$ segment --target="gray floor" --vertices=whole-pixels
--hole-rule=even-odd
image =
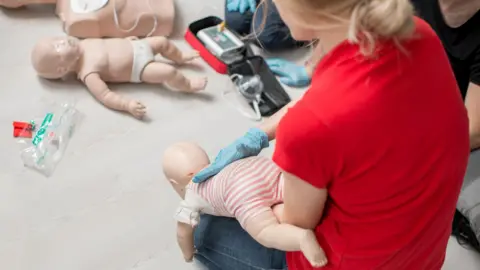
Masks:
[[[0,12],[0,60],[0,80],[3,84],[0,95],[3,106],[0,118],[0,264],[2,269],[15,270],[49,270],[192,269],[191,265],[183,263],[176,244],[172,213],[179,200],[163,179],[159,163],[162,151],[171,143],[182,140],[192,140],[198,142],[212,155],[247,129],[252,123],[231,109],[221,98],[221,92],[229,86],[227,77],[216,74],[203,64],[201,70],[185,72],[208,74],[210,82],[204,95],[192,96],[171,93],[160,87],[125,85],[112,87],[125,94],[146,102],[150,121],[141,122],[124,115],[107,110],[97,103],[79,84],[70,82],[45,82],[36,77],[30,65],[30,49],[37,39],[44,36],[62,34],[60,22],[54,17],[52,9],[31,9],[26,11]],[[74,136],[62,161],[51,178],[46,178],[23,167],[19,154],[20,145],[12,137],[12,121],[29,119],[42,116],[42,105],[45,100],[61,101],[75,99],[78,109],[83,113],[84,119]],[[179,38],[183,32],[187,22],[212,12],[221,15],[223,8],[220,0],[196,1],[178,0],[179,14],[176,33]],[[464,249],[452,239],[445,269],[480,269],[480,257]],[[288,90],[292,97],[300,97],[302,90]],[[178,45],[187,50],[187,45],[178,38]],[[475,162],[480,165],[480,156]]]

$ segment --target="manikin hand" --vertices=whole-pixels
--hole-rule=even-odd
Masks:
[[[281,223],[283,222],[283,218],[284,204],[282,203],[278,204],[277,204],[272,207],[273,212],[279,223]]]
[[[309,85],[311,79],[309,75],[305,66],[298,65],[289,61],[282,59],[276,58],[271,59],[266,59],[267,64],[274,74],[280,77],[280,81],[285,84],[289,86],[296,87],[303,87]]]
[[[269,140],[267,134],[263,131],[257,128],[251,128],[244,136],[238,139],[233,143],[220,151],[212,164],[195,175],[192,181],[195,183],[200,183],[219,173],[226,166],[235,161],[248,157],[258,155],[262,149],[269,146]]]
[[[128,112],[138,119],[142,118],[146,113],[146,107],[141,103],[133,100],[129,102],[128,107]]]
[[[255,10],[257,5],[256,0],[227,0],[226,3],[227,7],[227,11],[232,12],[238,12],[242,14],[243,14],[248,10],[253,13]]]

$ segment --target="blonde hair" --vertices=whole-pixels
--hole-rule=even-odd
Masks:
[[[410,0],[276,0],[283,1],[289,5],[289,9],[302,16],[297,16],[298,21],[309,27],[316,24],[311,19],[319,16],[343,23],[349,23],[349,29],[347,39],[351,42],[360,45],[361,51],[364,55],[370,55],[374,53],[376,41],[380,39],[391,39],[400,47],[400,41],[412,37],[415,29],[414,16],[414,10]],[[264,5],[263,19],[260,28],[264,28],[266,20],[267,8],[268,4],[264,0],[259,4]],[[319,29],[323,29],[320,25]]]

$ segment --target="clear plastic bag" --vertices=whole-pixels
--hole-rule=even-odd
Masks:
[[[22,147],[21,154],[21,158],[25,166],[35,170],[46,176],[51,176],[57,165],[63,157],[63,156],[75,129],[82,119],[81,114],[76,110],[73,102],[67,103],[48,103],[45,109],[42,109],[43,115],[30,120],[32,124],[28,127],[33,130],[23,132],[23,134],[32,134],[31,138],[25,138],[18,140]]]

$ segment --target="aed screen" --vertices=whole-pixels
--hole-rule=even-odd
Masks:
[[[213,27],[209,29],[207,29],[203,32],[209,37],[218,45],[224,50],[232,49],[233,48],[237,48],[238,46],[232,41],[222,32],[218,31],[218,27]]]

